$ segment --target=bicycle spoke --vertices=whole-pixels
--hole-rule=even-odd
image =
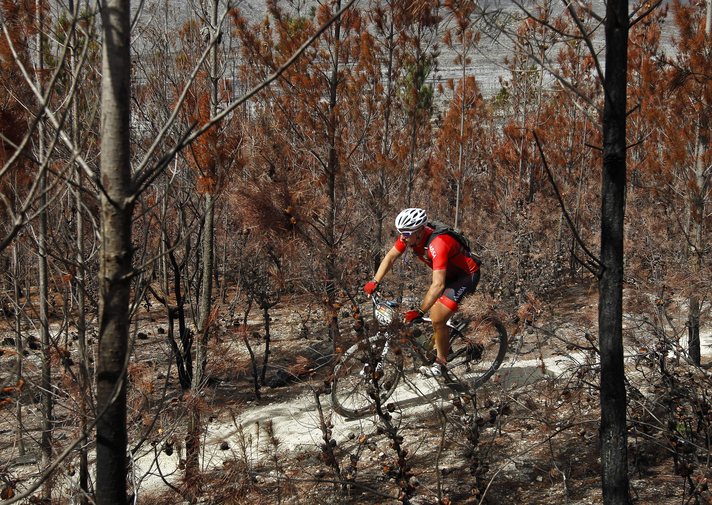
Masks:
[[[335,369],[332,385],[332,405],[335,411],[346,417],[356,417],[374,411],[376,398],[383,404],[396,388],[402,368],[402,358],[398,349],[384,348],[387,341],[380,337],[372,337],[368,342],[355,345],[345,352]]]
[[[473,387],[478,387],[490,378],[500,366],[506,352],[507,342],[507,335],[503,325],[498,321],[492,319],[484,322],[476,329],[470,328],[469,333],[475,336],[467,336],[457,333],[452,341],[452,353],[449,364],[453,374]]]

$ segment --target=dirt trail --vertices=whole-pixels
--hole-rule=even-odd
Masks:
[[[312,393],[308,392],[285,401],[275,401],[262,405],[248,404],[243,413],[232,420],[211,423],[207,429],[203,463],[205,468],[220,468],[226,460],[248,460],[254,462],[265,457],[272,449],[267,439],[265,427],[268,422],[272,423],[275,436],[280,441],[279,450],[292,452],[313,450],[323,443],[316,401]],[[565,357],[559,356],[546,359],[521,359],[517,355],[507,357],[500,369],[491,380],[492,387],[519,388],[540,379],[545,376],[554,377],[566,372],[567,368],[575,364],[576,356]],[[444,404],[451,396],[450,389],[435,380],[422,377],[416,372],[409,372],[390,399],[403,414],[414,415]],[[150,488],[163,485],[161,474],[170,481],[180,478],[182,473],[179,469],[180,450],[169,456],[159,453],[160,473],[152,464],[154,457],[153,452],[137,460],[137,475],[148,473],[142,485]],[[347,419],[334,413],[331,418],[333,439],[340,443],[361,433],[373,431],[375,418],[368,416],[358,419]],[[329,395],[323,395],[322,400],[324,412],[327,416],[331,413]]]
[[[243,412],[233,420],[220,419],[208,426],[204,445],[205,449],[203,463],[205,469],[222,467],[224,461],[237,459],[254,463],[271,453],[272,448],[267,439],[265,427],[270,421],[282,452],[310,451],[318,448],[323,442],[316,401],[312,393],[307,392],[286,401],[273,401],[260,406],[249,402]],[[576,352],[544,358],[529,358],[537,352],[531,351],[525,356],[515,353],[508,355],[499,370],[485,387],[501,388],[511,392],[547,377],[556,379],[581,365],[587,358],[586,353]],[[443,406],[451,394],[449,389],[434,380],[422,377],[416,372],[410,372],[399,385],[391,400],[406,415],[416,415],[437,406]],[[170,481],[179,479],[183,472],[179,470],[180,450],[168,457],[162,452],[159,460],[161,468],[160,474],[152,465],[153,454],[149,454],[137,461],[137,475],[148,473],[141,484],[149,488],[163,486],[163,477]],[[334,413],[331,418],[333,439],[340,443],[359,434],[373,431],[375,419],[369,416],[359,419],[346,419]],[[712,355],[712,331],[701,335],[702,355],[708,358]],[[326,416],[331,412],[328,395],[323,395],[321,401]],[[628,348],[626,355],[629,359],[635,358],[637,350]]]

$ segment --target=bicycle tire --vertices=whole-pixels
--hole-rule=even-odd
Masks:
[[[349,418],[360,417],[369,413],[375,412],[376,397],[383,405],[395,390],[401,377],[403,366],[403,354],[400,348],[384,336],[376,335],[355,344],[345,351],[334,368],[331,387],[331,402],[333,410],[344,417]],[[386,342],[390,342],[387,352],[383,356],[383,350]],[[379,372],[379,363],[383,364]]]
[[[508,342],[507,332],[502,322],[492,316],[483,320],[477,329],[468,331],[464,333],[456,329],[451,329],[450,343],[451,349],[448,363],[453,375],[458,376],[461,381],[465,381],[471,388],[475,389],[481,386],[492,377],[501,365],[506,354]]]

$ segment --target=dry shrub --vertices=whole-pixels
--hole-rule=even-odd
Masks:
[[[287,367],[287,372],[292,375],[297,377],[308,374],[313,370],[314,364],[314,360],[304,356],[298,355],[295,360],[295,363]]]
[[[494,317],[506,323],[510,317],[506,315],[505,310],[499,306],[491,296],[477,290],[474,294],[467,296],[463,302],[459,305],[458,313],[467,318],[474,321],[480,321],[489,318]]]
[[[251,373],[251,367],[249,355],[247,353],[239,331],[237,336],[227,341],[216,342],[212,344],[210,351],[210,363],[209,367],[210,373],[213,377],[219,377],[226,380]]]
[[[153,394],[154,390],[154,370],[149,364],[141,362],[131,362],[128,366],[127,372],[129,383],[132,387],[131,389],[137,388],[143,393],[149,395]]]
[[[529,325],[533,324],[541,313],[542,309],[542,302],[535,297],[531,292],[528,292],[526,296],[526,301],[521,305],[517,311],[517,315],[520,322]]]

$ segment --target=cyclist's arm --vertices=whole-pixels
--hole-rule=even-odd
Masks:
[[[381,262],[377,271],[374,276],[374,280],[379,284],[385,276],[390,270],[395,262],[403,253],[399,251],[396,247],[392,247],[385,256]]]
[[[445,288],[446,274],[446,270],[433,270],[432,275],[432,281],[430,287],[425,295],[420,308],[423,313],[426,313],[436,302],[443,292]]]

